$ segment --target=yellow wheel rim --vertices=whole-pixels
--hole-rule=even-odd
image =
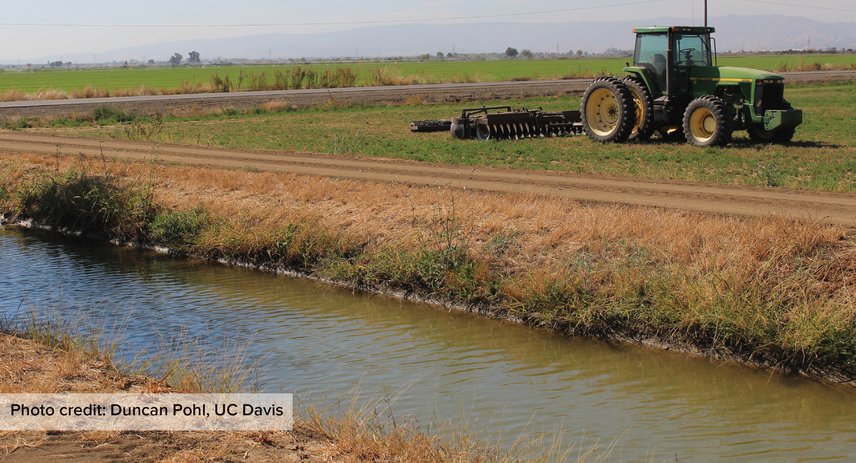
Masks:
[[[700,107],[693,111],[690,120],[690,127],[693,137],[700,142],[707,142],[713,137],[717,124],[714,114],[708,108]]]
[[[587,101],[586,114],[588,124],[591,130],[598,136],[607,136],[616,129],[619,122],[620,111],[619,108],[619,102],[615,95],[608,89],[601,88],[592,92]]]
[[[641,128],[642,121],[645,116],[644,112],[645,112],[644,104],[642,99],[637,93],[633,92],[633,100],[635,105],[636,111],[636,121],[633,128],[631,132],[632,136],[637,134]]]

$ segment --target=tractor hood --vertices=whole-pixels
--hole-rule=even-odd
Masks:
[[[719,77],[725,79],[737,79],[766,80],[784,80],[784,77],[778,74],[760,70],[736,67],[719,67],[718,70]]]

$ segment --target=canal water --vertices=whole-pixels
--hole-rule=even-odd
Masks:
[[[464,423],[481,438],[506,445],[527,434],[564,432],[563,442],[586,450],[597,442],[601,448],[614,445],[611,461],[732,461],[853,461],[856,443],[856,394],[807,381],[673,353],[557,336],[507,323],[391,298],[359,294],[315,282],[178,259],[144,251],[70,239],[55,234],[7,228],[0,230],[0,316],[9,317],[33,313],[50,320],[77,320],[89,327],[109,331],[119,326],[124,356],[151,355],[169,339],[192,339],[213,364],[229,360],[222,346],[239,346],[245,363],[256,366],[253,381],[263,392],[294,392],[300,402],[326,403],[357,398],[389,402],[397,419],[415,418],[421,423]]]

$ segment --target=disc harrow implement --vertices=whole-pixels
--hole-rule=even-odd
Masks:
[[[509,106],[497,106],[466,109],[462,110],[461,116],[449,120],[412,121],[411,132],[433,132],[447,130],[457,139],[500,140],[552,137],[577,135],[583,133],[580,111],[545,112],[541,109],[528,110],[524,108],[516,110]]]

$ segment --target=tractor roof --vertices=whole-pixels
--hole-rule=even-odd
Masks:
[[[633,29],[633,32],[639,34],[646,34],[661,33],[674,32],[700,34],[707,34],[715,32],[715,28],[711,27],[693,26],[657,26],[653,27],[637,27]]]

